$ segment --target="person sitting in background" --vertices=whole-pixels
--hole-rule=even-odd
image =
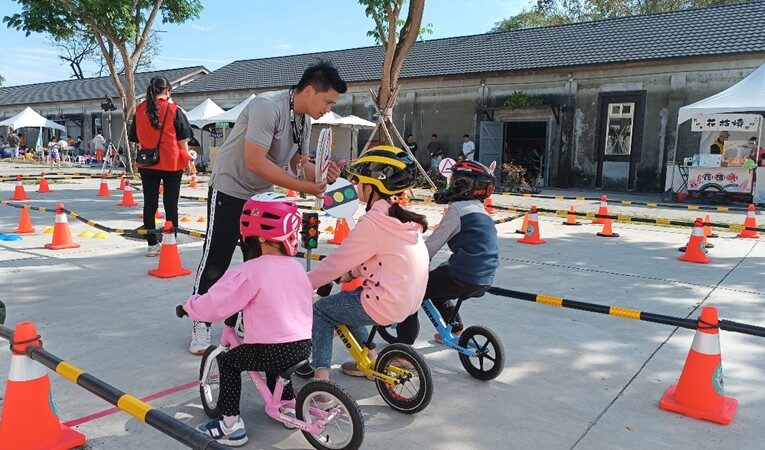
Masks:
[[[757,165],[761,166],[765,166],[765,150],[762,146],[758,146],[758,139],[755,135],[748,140],[749,144],[752,149],[750,153],[749,158],[756,161]]]
[[[721,131],[717,139],[710,147],[710,154],[718,154],[723,155],[723,160],[725,157],[726,149],[725,145],[725,141],[729,140],[730,134],[728,131]]]

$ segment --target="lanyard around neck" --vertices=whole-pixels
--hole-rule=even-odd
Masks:
[[[302,145],[303,131],[305,124],[305,114],[301,115],[300,127],[298,128],[295,117],[294,106],[294,90],[292,87],[289,91],[289,114],[290,122],[292,130],[292,134],[293,142],[298,145],[298,150],[299,152]]]

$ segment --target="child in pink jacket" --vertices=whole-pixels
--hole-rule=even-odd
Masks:
[[[244,344],[222,353],[217,357],[220,373],[219,406],[223,417],[200,425],[197,429],[225,445],[236,446],[244,445],[248,438],[240,415],[241,371],[262,371],[266,373],[268,387],[273,391],[279,373],[309,357],[311,351],[312,303],[313,291],[301,263],[293,257],[298,251],[298,234],[301,221],[296,204],[278,198],[272,193],[256,195],[245,203],[240,220],[240,230],[244,244],[249,248],[251,258],[238,267],[229,270],[203,295],[194,294],[182,307],[194,321],[216,322],[242,311],[244,327]],[[284,387],[282,400],[294,399],[291,382]]]
[[[377,146],[364,153],[348,170],[356,183],[360,200],[368,202],[366,211],[343,244],[307,274],[314,289],[339,278],[363,278],[362,287],[350,292],[342,292],[325,297],[314,304],[313,363],[316,379],[329,379],[329,368],[331,363],[333,330],[336,325],[345,324],[358,342],[363,342],[368,338],[367,325],[386,325],[402,321],[418,309],[427,284],[429,256],[421,234],[427,229],[426,217],[406,210],[398,204],[398,195],[414,186],[417,172],[415,163],[406,152],[391,146]],[[342,365],[343,372],[350,375],[363,376],[352,361]]]

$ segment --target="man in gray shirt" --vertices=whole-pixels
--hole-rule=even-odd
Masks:
[[[232,130],[219,152],[211,178],[207,203],[208,225],[202,258],[197,271],[193,293],[203,295],[226,272],[238,243],[241,247],[239,225],[243,204],[253,195],[271,190],[276,185],[293,190],[319,196],[325,191],[327,183],[315,181],[315,166],[307,160],[312,119],[317,119],[331,110],[340,95],[347,90],[346,84],[340,77],[335,67],[326,62],[319,62],[306,69],[298,84],[290,89],[264,93],[254,98],[238,117]],[[190,352],[201,355],[211,343],[209,324],[195,323],[191,334]],[[327,182],[333,183],[341,171],[339,166],[332,161],[328,170]],[[304,172],[304,179],[296,178],[287,172],[288,165],[294,173]],[[248,252],[242,248],[245,259]]]

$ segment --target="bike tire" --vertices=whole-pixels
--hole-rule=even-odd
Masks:
[[[206,350],[202,357],[199,375],[200,384],[199,389],[201,402],[206,415],[211,418],[216,418],[220,417],[220,409],[218,403],[220,391],[220,371],[217,365],[217,358],[210,360],[210,354],[218,348],[211,345]],[[214,365],[215,370],[211,367],[208,371],[208,379],[217,373],[218,377],[217,383],[209,383],[208,380],[203,380],[204,372],[209,359],[211,365]],[[214,384],[217,384],[217,390],[214,389]]]
[[[459,344],[461,347],[468,348],[472,344],[473,347],[479,349],[479,355],[471,358],[460,352],[459,355],[460,361],[464,369],[473,377],[482,381],[488,381],[493,379],[500,375],[504,368],[505,362],[505,351],[502,343],[493,331],[483,326],[470,326],[463,331],[460,337]],[[485,369],[484,362],[487,359],[493,363],[491,367]],[[484,339],[480,339],[481,335]],[[473,363],[477,361],[477,365]]]
[[[310,409],[319,407],[313,400],[319,395],[324,397],[323,401],[328,401],[336,403],[331,408],[341,407],[341,412],[347,417],[346,424],[350,425],[351,429],[350,433],[341,441],[334,443],[329,431],[334,431],[336,425],[338,430],[340,429],[336,422],[328,422],[323,430],[327,432],[317,436],[302,430],[304,436],[314,448],[322,450],[355,450],[360,448],[364,440],[365,426],[362,414],[356,402],[346,391],[336,384],[327,380],[313,380],[301,388],[296,399],[296,418],[302,421],[313,423],[310,413]],[[346,434],[341,431],[341,435]]]
[[[381,351],[376,360],[375,371],[396,377],[393,373],[387,370],[388,366],[395,360],[403,360],[412,367],[414,374],[413,380],[409,380],[402,384],[390,385],[378,379],[375,380],[376,386],[384,401],[395,410],[407,414],[415,414],[425,409],[431,401],[433,393],[433,380],[431,371],[424,358],[409,345],[399,343],[390,345]],[[404,397],[401,393],[395,390],[399,386],[407,386],[408,393],[412,392],[412,388],[416,388],[414,395],[409,398]]]

